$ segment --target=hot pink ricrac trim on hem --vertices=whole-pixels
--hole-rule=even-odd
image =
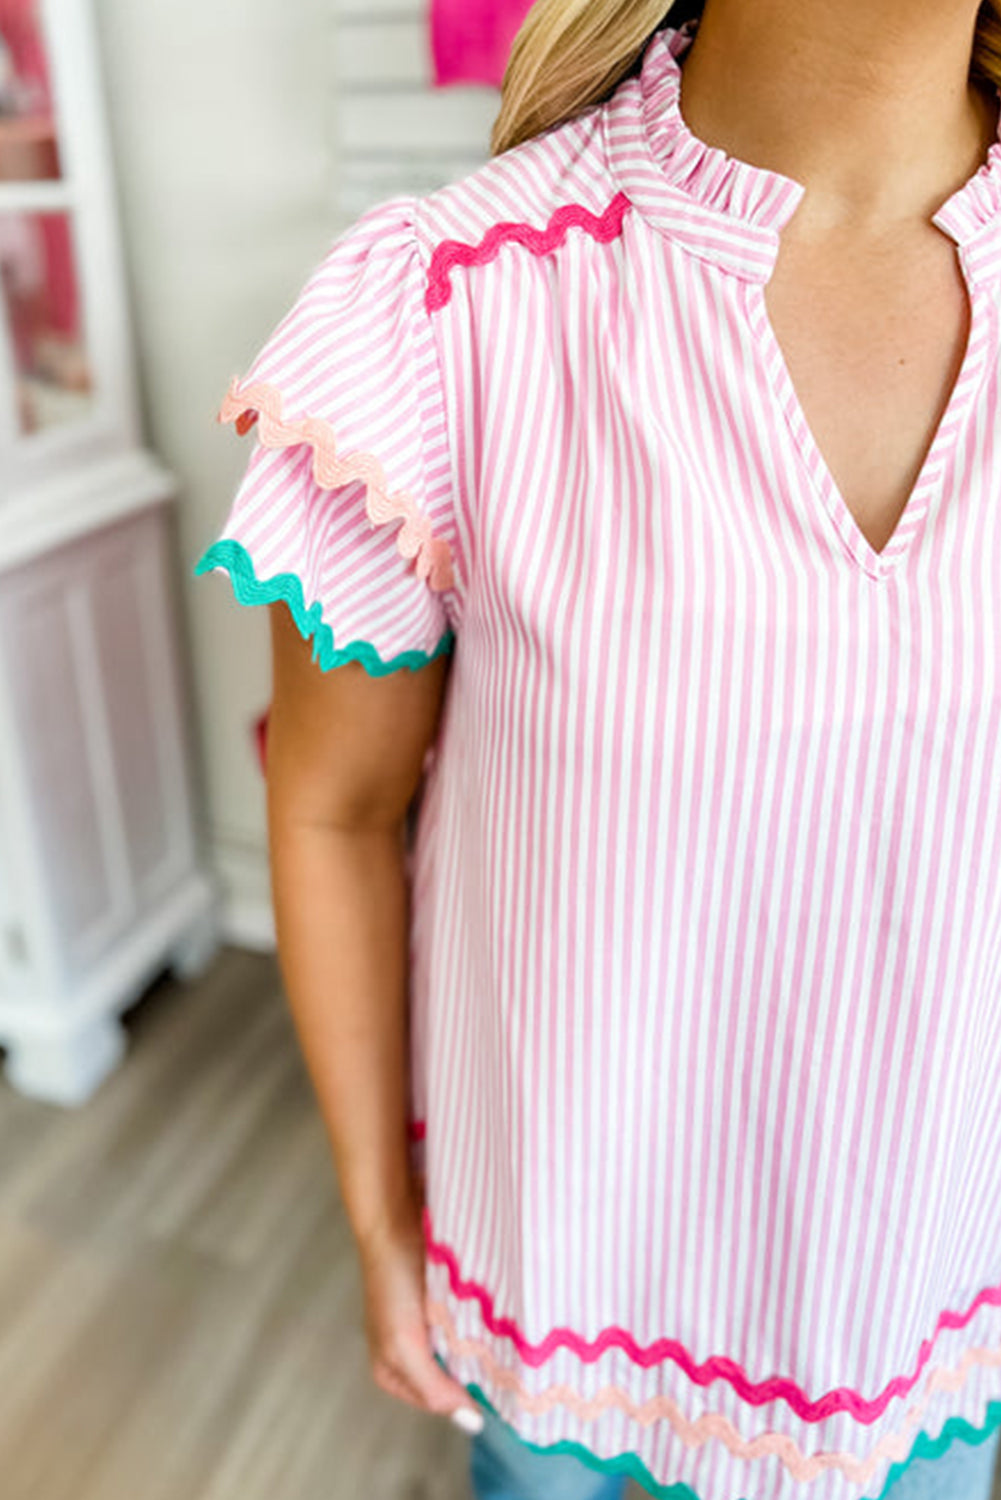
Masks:
[[[459,1337],[448,1305],[428,1299],[428,1319],[441,1330],[452,1354],[474,1358],[496,1387],[510,1390],[520,1408],[540,1416],[557,1406],[569,1408],[581,1421],[594,1421],[610,1408],[616,1408],[644,1427],[666,1420],[685,1445],[696,1449],[716,1437],[737,1458],[749,1461],[771,1455],[778,1457],[796,1480],[812,1480],[828,1469],[839,1468],[852,1483],[866,1484],[886,1460],[903,1464],[913,1449],[913,1436],[907,1431],[918,1426],[937,1389],[959,1390],[973,1369],[985,1366],[1001,1366],[1001,1349],[980,1347],[966,1350],[958,1368],[939,1367],[929,1374],[923,1399],[907,1409],[897,1431],[882,1438],[864,1459],[844,1450],[822,1450],[811,1455],[805,1454],[790,1435],[769,1430],[747,1440],[721,1412],[707,1412],[691,1423],[674,1400],[662,1395],[637,1404],[621,1387],[609,1383],[589,1400],[569,1387],[555,1383],[542,1392],[530,1392],[513,1371],[501,1365],[484,1341]]]
[[[455,240],[444,240],[435,247],[428,268],[428,286],[425,296],[427,312],[435,312],[449,302],[452,292],[450,273],[453,266],[485,264],[495,258],[504,243],[514,241],[524,246],[533,254],[542,256],[562,245],[568,228],[573,225],[582,228],[600,242],[608,243],[620,235],[625,211],[632,205],[626,193],[618,192],[600,217],[578,204],[563,205],[553,213],[544,232],[524,222],[509,221],[493,224],[479,243],[471,244]]]
[[[312,474],[320,487],[331,488],[361,479],[366,485],[366,513],[374,526],[402,519],[403,524],[396,536],[397,549],[405,559],[416,558],[416,575],[427,582],[432,591],[442,592],[455,586],[450,544],[433,534],[431,523],[407,491],[389,492],[383,467],[374,455],[358,451],[339,457],[334,429],[323,419],[308,416],[294,420],[282,417],[282,392],[265,381],[242,386],[238,377],[233,377],[217,416],[218,423],[235,422],[236,431],[243,435],[257,422],[259,440],[263,446],[277,449],[306,442],[313,450]]]
[[[695,1384],[706,1385],[721,1377],[749,1404],[758,1405],[781,1398],[804,1420],[819,1421],[844,1410],[861,1422],[871,1422],[880,1416],[893,1398],[905,1396],[914,1386],[931,1354],[935,1339],[943,1328],[959,1329],[967,1325],[981,1305],[1001,1306],[1001,1286],[982,1289],[964,1315],[945,1310],[940,1315],[933,1335],[921,1343],[915,1374],[893,1378],[879,1396],[869,1400],[847,1387],[835,1388],[813,1401],[791,1379],[776,1376],[754,1383],[734,1361],[724,1356],[713,1356],[699,1366],[680,1342],[668,1338],[658,1339],[643,1349],[629,1332],[617,1326],[607,1327],[595,1340],[585,1340],[568,1328],[554,1328],[539,1344],[530,1344],[512,1319],[495,1315],[491,1293],[481,1286],[462,1277],[454,1250],[434,1238],[429,1211],[425,1204],[422,1214],[423,1230],[428,1258],[446,1266],[454,1294],[479,1301],[484,1324],[494,1333],[511,1339],[525,1364],[538,1368],[561,1346],[568,1348],[583,1362],[595,1362],[608,1348],[620,1348],[637,1364],[647,1369],[667,1359],[675,1361]]]

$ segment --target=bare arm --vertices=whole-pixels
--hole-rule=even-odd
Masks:
[[[357,1241],[362,1247],[390,1235],[413,1214],[413,1191],[406,1131],[407,1077],[407,974],[409,897],[404,864],[405,814],[419,783],[425,753],[437,730],[449,663],[446,655],[415,671],[406,668],[375,678],[356,662],[321,673],[283,603],[270,607],[274,686],[267,750],[268,812],[272,878],[280,961],[296,1030],[332,1146],[342,1197]]]

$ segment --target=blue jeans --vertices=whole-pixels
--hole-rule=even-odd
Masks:
[[[471,1439],[471,1478],[475,1500],[625,1500],[628,1477],[606,1474],[565,1453],[538,1453],[522,1441],[507,1423],[481,1406],[485,1421],[484,1430]]]
[[[887,1492],[886,1500],[961,1500],[990,1500],[1001,1432],[999,1427],[981,1443],[970,1443],[955,1437],[944,1452],[936,1458],[914,1458]]]
[[[471,1440],[471,1478],[475,1500],[625,1500],[628,1482],[626,1477],[602,1473],[570,1455],[538,1453],[520,1440],[507,1423],[481,1407],[485,1420],[484,1430]],[[974,1445],[956,1437],[938,1458],[915,1458],[885,1493],[887,1500],[990,1500],[1001,1429],[997,1429],[988,1439]]]

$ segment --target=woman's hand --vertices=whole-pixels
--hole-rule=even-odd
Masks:
[[[359,1243],[365,1293],[365,1326],[373,1377],[379,1388],[420,1409],[449,1417],[467,1432],[480,1431],[484,1417],[463,1386],[446,1374],[435,1360],[430,1342],[424,1303],[425,1249],[421,1223],[422,1191],[417,1183],[412,1214],[405,1222]]]

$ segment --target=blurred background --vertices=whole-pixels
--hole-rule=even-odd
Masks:
[[[191,569],[222,523],[252,442],[214,420],[227,387],[269,335],[334,237],[371,204],[398,192],[434,190],[486,161],[504,64],[529,0],[138,0],[0,0],[0,1500],[466,1500],[468,1440],[451,1425],[383,1394],[369,1376],[358,1267],[327,1144],[280,988],[270,901],[259,729],[271,695],[266,612],[239,609],[224,578],[195,581]]]
[[[467,1439],[450,1425],[385,1396],[368,1376],[358,1272],[323,1130],[297,1051],[275,964],[258,729],[270,695],[266,612],[239,609],[224,581],[194,581],[191,568],[221,524],[250,449],[214,417],[227,388],[279,320],[334,237],[369,205],[396,192],[430,190],[486,161],[505,58],[528,1],[488,5],[471,0],[302,0],[292,7],[248,0],[0,0],[0,1050],[0,1498],[10,1500],[321,1500],[466,1496]]]

